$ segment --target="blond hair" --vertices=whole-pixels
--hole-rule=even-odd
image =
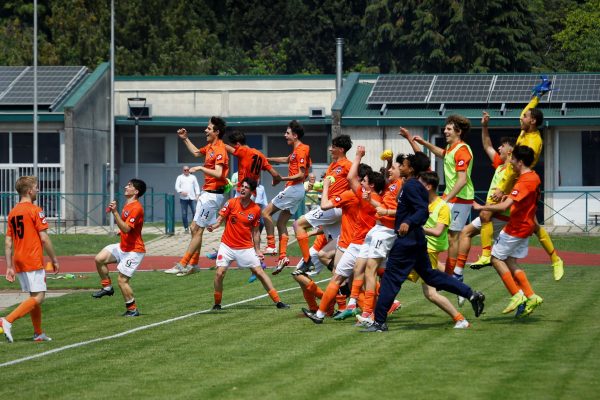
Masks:
[[[25,196],[38,182],[38,178],[34,176],[23,176],[19,178],[18,178],[15,185],[15,188],[17,192],[20,196]]]

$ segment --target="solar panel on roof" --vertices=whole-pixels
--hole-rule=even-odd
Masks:
[[[600,74],[566,74],[564,75],[557,75],[553,85],[556,90],[552,91],[550,100],[553,102],[600,102]]]
[[[428,102],[433,103],[483,103],[487,102],[494,75],[438,75],[434,84]]]
[[[13,81],[24,71],[26,67],[0,67],[0,98],[2,93],[7,90]]]
[[[489,103],[528,103],[532,96],[531,92],[533,88],[541,82],[539,75],[498,75],[495,80],[489,100]],[[546,102],[549,100],[549,96],[547,95],[542,97],[542,102]],[[554,76],[549,76],[550,80],[554,81]]]
[[[393,104],[424,103],[429,92],[434,75],[408,75],[386,76],[379,76],[367,100],[367,104]]]

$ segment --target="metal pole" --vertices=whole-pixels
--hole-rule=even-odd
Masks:
[[[139,177],[138,173],[139,155],[139,118],[135,117],[135,172],[134,176],[137,178]]]
[[[110,31],[111,29],[110,48],[110,122],[109,120],[110,128],[110,179],[109,177],[110,183],[110,201],[114,200],[115,194],[115,153],[114,155],[115,144],[114,109],[114,62],[115,58],[114,53],[114,0],[111,0],[111,24]],[[110,231],[113,233],[115,222],[111,212],[109,219]]]
[[[38,107],[37,84],[37,44],[37,33],[38,29],[37,14],[37,0],[34,0],[34,14],[33,55],[33,126],[33,175],[38,177]],[[39,183],[41,187],[41,182],[39,182]]]
[[[343,64],[343,52],[344,38],[336,38],[336,96],[339,96],[342,86]]]

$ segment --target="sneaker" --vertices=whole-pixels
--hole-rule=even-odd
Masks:
[[[360,325],[364,327],[367,327],[373,324],[374,322],[372,314],[368,316],[365,316],[364,313],[360,315],[356,315],[356,318]]]
[[[48,341],[52,341],[52,338],[48,337],[45,333],[41,333],[40,335],[34,334],[33,339],[33,341],[38,342]]]
[[[298,276],[303,275],[307,277],[309,277],[309,274],[299,269],[297,269],[291,272],[292,277],[293,276]]]
[[[184,267],[178,262],[171,268],[164,271],[165,273],[170,274],[176,274],[181,273]]]
[[[319,265],[314,265],[311,260],[311,264],[312,264],[314,269],[308,272],[308,275],[311,276],[318,275],[323,270],[324,266],[322,263],[317,264]]]
[[[557,261],[552,263],[554,280],[557,281],[561,280],[564,274],[564,264],[562,259],[560,258],[559,257]]]
[[[386,323],[382,323],[374,322],[373,323],[369,325],[369,326],[359,332],[365,333],[378,332],[384,332],[388,331],[388,327]]]
[[[402,307],[401,302],[395,299],[389,310],[388,311],[388,315],[392,314],[393,313]]]
[[[114,294],[114,290],[111,286],[110,289],[106,290],[108,289],[103,288],[96,292],[92,293],[92,297],[97,298],[101,298],[105,296],[113,296]]]
[[[485,297],[483,293],[475,291],[469,300],[470,301],[472,306],[475,313],[475,317],[478,317],[483,313]]]
[[[525,311],[526,303],[521,303],[517,308],[516,315],[515,313],[515,318],[520,318],[524,311]]]
[[[535,96],[540,97],[540,98],[545,94],[552,90],[551,86],[553,84],[552,83],[545,74],[540,77],[542,81],[541,83],[532,88],[532,95]]]
[[[139,310],[137,308],[132,310],[127,310],[126,312],[122,314],[122,316],[127,317],[135,317],[140,316]]]
[[[501,312],[504,314],[509,313],[515,310],[521,304],[526,302],[527,298],[520,292],[519,292],[512,296],[510,301],[506,308]]]
[[[347,308],[332,318],[339,321],[344,320],[349,317],[354,317],[359,314],[360,314],[361,310],[357,307],[352,307],[354,308]]]
[[[214,247],[212,252],[206,252],[205,255],[208,259],[213,260],[215,260],[217,257],[218,252]]]
[[[307,273],[310,271],[311,267],[314,267],[314,265],[311,260],[310,257],[308,261],[303,261],[297,268],[297,270]]]
[[[286,266],[288,266],[290,261],[288,257],[284,256],[279,259],[278,264],[276,268],[272,273],[272,275],[276,275],[280,273]]]
[[[291,307],[287,304],[280,301],[275,304],[275,305],[277,309],[287,309]]]
[[[263,251],[263,255],[268,256],[276,256],[278,253],[276,248],[272,247],[268,247]]]
[[[521,317],[525,317],[529,315],[539,306],[543,303],[543,298],[539,296],[534,294],[531,298],[527,299],[526,303],[525,304],[525,308],[523,312],[520,316]]]
[[[466,329],[470,327],[471,325],[466,319],[462,319],[462,320],[457,321],[454,326],[454,329]]]
[[[302,308],[302,310],[303,314],[313,322],[316,324],[322,324],[324,319],[325,318],[321,318],[317,317],[316,313],[314,313],[309,310],[305,308]]]
[[[11,330],[12,326],[12,323],[8,322],[5,318],[0,318],[0,326],[2,329],[7,341],[10,343],[13,343],[13,338]]]
[[[478,270],[488,266],[491,266],[491,256],[480,256],[478,260],[470,264],[470,268],[476,270]]]
[[[257,280],[257,276],[255,274],[251,274],[251,275],[248,280],[247,282],[250,283],[252,283]]]
[[[175,275],[179,277],[183,276],[187,276],[195,273],[199,271],[199,269],[197,265],[186,265],[181,271]]]
[[[222,306],[219,304],[214,304],[212,308],[212,311],[218,311],[222,310]]]

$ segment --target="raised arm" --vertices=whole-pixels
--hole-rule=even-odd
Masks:
[[[328,199],[328,195],[329,187],[331,183],[331,180],[327,177],[326,177],[323,182],[323,188],[321,200],[321,205],[320,205],[322,210],[326,210],[331,209],[335,207],[333,203],[333,202]]]
[[[358,146],[356,152],[355,158],[347,176],[348,181],[351,189],[355,192],[360,188],[360,181],[358,175],[358,169],[362,159],[366,153],[365,146]]]
[[[424,140],[424,139],[419,136],[413,136],[413,140],[418,143],[422,145],[430,151],[436,156],[440,158],[443,158],[445,153],[444,149],[443,149],[432,144]]]
[[[184,128],[182,128],[177,131],[178,136],[182,139],[187,148],[189,152],[196,157],[203,157],[203,154],[199,152],[199,150],[189,139],[187,130]]]
[[[211,169],[204,166],[200,166],[192,167],[190,168],[190,172],[194,173],[195,172],[200,171],[207,175],[208,175],[215,178],[221,178],[223,174],[223,167],[221,164],[217,164],[214,169]]]
[[[285,157],[267,157],[267,160],[272,163],[288,163],[289,161],[289,156]]]
[[[418,152],[422,152],[422,148],[416,143],[414,139],[415,139],[411,134],[406,128],[401,127],[399,133],[399,135],[407,139],[413,150],[413,152],[417,153]]]
[[[493,146],[489,133],[488,125],[490,117],[486,111],[483,111],[483,114],[481,122],[482,126],[482,141],[483,147],[485,152],[493,163],[495,157],[497,153]]]

